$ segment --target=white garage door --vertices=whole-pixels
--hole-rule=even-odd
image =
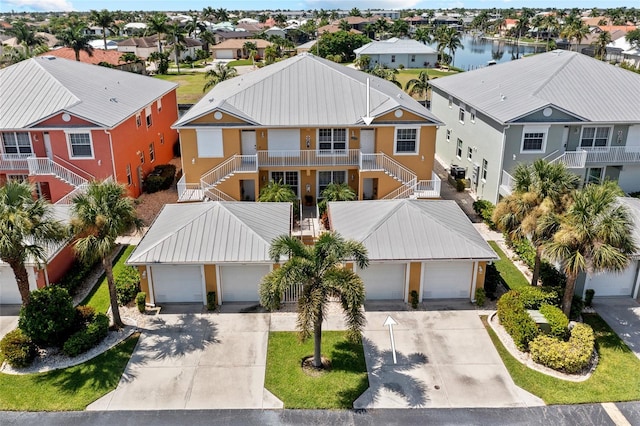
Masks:
[[[222,303],[227,302],[259,302],[259,288],[262,278],[270,272],[270,265],[224,265],[219,267],[222,292]]]
[[[367,300],[404,300],[405,292],[405,278],[406,264],[401,264],[383,263],[381,264],[370,264],[367,268],[357,271],[358,275],[362,278],[365,286]]]
[[[630,267],[619,273],[602,273],[591,276],[587,276],[585,289],[595,289],[595,297],[602,296],[632,296],[632,293],[636,277],[636,270],[638,266],[638,261],[631,263]]]
[[[219,59],[234,59],[233,52],[233,50],[216,50],[216,58]]]
[[[203,292],[203,287],[202,266],[198,265],[160,265],[151,267],[154,293],[155,303],[178,303],[197,302],[204,303]]]
[[[8,265],[2,264],[0,267],[0,304],[21,304],[22,300],[18,288],[13,271]],[[36,289],[36,284],[34,272],[32,267],[27,267],[28,277],[29,277],[30,289],[32,291]]]
[[[425,262],[423,265],[423,298],[428,299],[453,298],[469,298],[472,275],[472,262]]]

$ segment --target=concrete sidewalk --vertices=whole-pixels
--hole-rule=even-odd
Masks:
[[[607,323],[634,353],[640,359],[640,304],[635,300],[629,297],[602,297],[593,299],[593,306],[597,312]]]

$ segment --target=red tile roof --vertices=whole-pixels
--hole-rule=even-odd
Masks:
[[[80,62],[92,64],[98,64],[102,62],[108,63],[115,66],[118,66],[124,64],[119,60],[123,53],[112,50],[95,49],[93,52],[93,56],[89,56],[86,52],[82,51],[80,53]],[[75,60],[75,53],[73,49],[67,47],[48,51],[39,56],[54,56],[66,59]]]

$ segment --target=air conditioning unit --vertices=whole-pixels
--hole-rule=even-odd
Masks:
[[[464,167],[453,164],[450,169],[450,175],[455,179],[465,179],[466,177],[466,168]]]

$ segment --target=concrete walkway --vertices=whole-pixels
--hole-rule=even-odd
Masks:
[[[627,297],[603,297],[601,298],[595,298],[593,302],[593,306],[597,312],[635,354],[640,359],[640,304],[634,299]]]
[[[18,317],[21,306],[19,305],[0,305],[0,340],[8,333],[13,330],[17,328],[18,321]]]

